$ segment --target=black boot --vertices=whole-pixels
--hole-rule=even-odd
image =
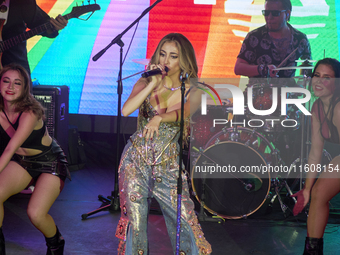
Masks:
[[[53,237],[49,238],[47,238],[45,237],[47,248],[48,246],[46,255],[63,255],[64,247],[65,243],[64,239],[61,235],[57,227],[57,231],[56,233]]]
[[[323,238],[314,238],[306,237],[305,243],[305,247],[303,255],[323,255]]]
[[[0,229],[0,255],[6,255],[5,248],[5,243],[4,236],[2,230],[2,226]]]

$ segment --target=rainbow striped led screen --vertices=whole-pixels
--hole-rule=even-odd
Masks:
[[[117,115],[117,82],[119,66],[120,48],[117,44],[112,45],[98,61],[93,61],[92,57],[110,43],[114,38],[125,30],[148,7],[153,4],[156,0],[96,0],[102,9],[97,11],[86,21],[71,18],[67,26],[55,40],[37,36],[28,40],[29,59],[32,72],[32,79],[36,78],[40,84],[49,85],[67,85],[70,89],[70,113],[98,115]],[[236,58],[244,38],[249,31],[264,24],[264,19],[261,14],[264,4],[264,0],[163,0],[141,19],[138,25],[131,28],[122,38],[124,44],[122,57],[126,56],[122,71],[125,77],[145,69],[144,65],[135,63],[131,60],[150,58],[161,37],[171,32],[179,32],[187,36],[194,46],[197,56],[200,77],[213,77],[217,78],[236,77],[233,70]],[[325,56],[339,59],[339,36],[337,28],[340,24],[340,1],[332,0],[292,0],[293,8],[290,24],[308,35],[311,44],[313,59],[318,60]],[[65,0],[37,0],[38,5],[53,17],[60,13],[64,15],[72,11],[72,6],[81,5],[81,1]],[[122,103],[124,103],[136,81],[141,76],[139,75],[123,81]],[[91,0],[90,4],[95,3]]]

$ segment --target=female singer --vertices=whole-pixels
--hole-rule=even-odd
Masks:
[[[125,117],[139,109],[137,132],[132,135],[124,150],[121,160],[119,172],[121,218],[117,227],[116,236],[120,239],[118,254],[148,254],[147,226],[150,203],[152,196],[157,200],[164,215],[168,231],[174,251],[176,250],[177,189],[179,146],[178,142],[180,130],[181,104],[181,81],[180,77],[188,75],[185,86],[188,93],[190,78],[196,78],[198,71],[194,50],[188,39],[181,34],[172,33],[165,36],[158,45],[150,61],[149,69],[160,69],[163,73],[147,78],[142,78],[138,80],[123,107],[122,112]],[[205,239],[194,211],[194,205],[189,195],[187,180],[183,173],[183,189],[181,215],[180,254],[211,254],[211,246]],[[190,99],[187,95],[184,110],[185,127],[184,132],[184,140],[188,139],[188,132],[190,108],[195,103],[193,97],[193,91]]]

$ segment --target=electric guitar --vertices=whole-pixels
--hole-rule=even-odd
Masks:
[[[44,32],[48,30],[51,30],[55,27],[49,22],[32,29],[25,32],[21,34],[11,38],[4,41],[0,40],[0,54],[5,51],[14,46],[36,35],[42,34]],[[92,12],[99,10],[100,10],[100,6],[97,4],[88,4],[90,5],[77,6],[73,7],[72,10],[69,14],[62,16],[67,20],[68,20],[72,18],[77,18],[82,15],[87,13]],[[1,25],[1,21],[0,23],[1,29],[4,22],[4,20],[3,20]]]

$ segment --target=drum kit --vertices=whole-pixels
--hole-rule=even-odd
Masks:
[[[246,111],[244,116],[232,116],[231,112],[232,106],[228,105],[222,106],[207,106],[207,115],[200,115],[195,113],[192,117],[190,151],[191,173],[191,184],[194,195],[202,207],[215,216],[227,219],[234,219],[245,218],[264,206],[266,200],[269,209],[277,198],[285,218],[289,213],[289,208],[281,198],[282,192],[288,196],[292,194],[298,180],[301,188],[302,178],[299,174],[299,163],[302,165],[306,157],[305,153],[310,150],[304,147],[310,144],[306,142],[309,138],[307,118],[294,106],[287,110],[287,116],[281,116],[276,112],[271,116],[266,116],[265,120]],[[272,87],[284,86],[280,84],[274,83],[270,82],[251,85],[253,89],[253,106],[259,110],[265,110],[270,108],[272,104]],[[298,67],[280,67],[276,70],[292,69],[306,71],[313,69],[311,61],[306,60]],[[221,119],[221,117],[239,124],[234,126],[212,125],[214,119]],[[292,128],[288,128],[281,125],[282,121],[289,119],[295,120],[297,124]],[[246,123],[258,121],[262,124],[257,127],[240,125],[242,117]],[[304,73],[302,86],[306,88],[309,77]],[[293,94],[288,97],[299,97],[300,95]],[[200,215],[199,220],[207,218]],[[290,198],[296,204],[295,198]]]

